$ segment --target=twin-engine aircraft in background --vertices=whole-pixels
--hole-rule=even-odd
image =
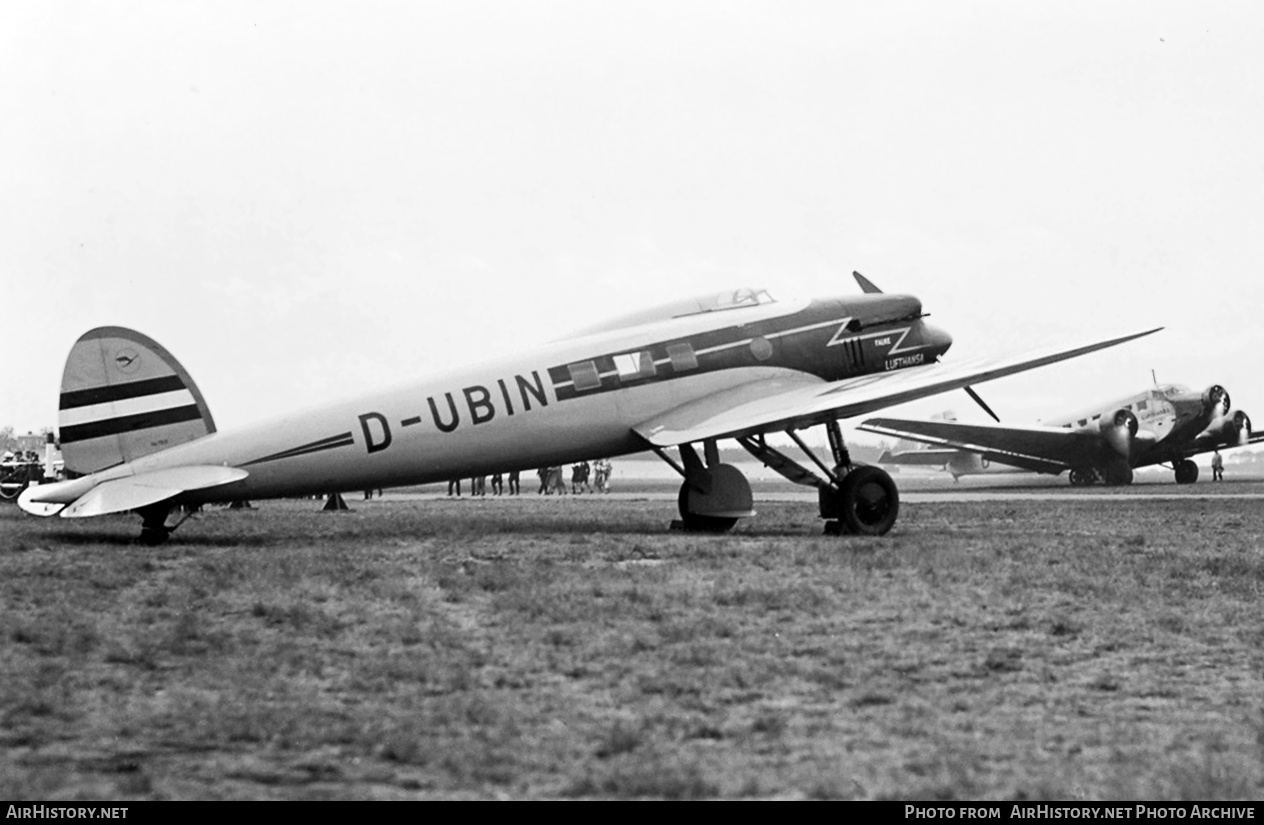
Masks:
[[[1216,384],[1199,393],[1178,384],[1158,386],[1091,410],[1051,419],[1048,423],[1033,427],[963,423],[952,420],[867,419],[857,429],[932,445],[929,449],[886,454],[879,463],[943,465],[955,478],[969,473],[994,471],[999,466],[1056,475],[1068,470],[1071,485],[1125,485],[1132,482],[1134,468],[1156,465],[1171,465],[1177,484],[1193,483],[1198,477],[1198,465],[1190,458],[1198,454],[1264,441],[1264,433],[1253,433],[1249,416],[1241,410],[1232,410],[1229,393]]]
[[[880,535],[890,530],[898,514],[898,490],[885,470],[851,462],[837,422],[893,405],[1072,358],[1150,334],[1151,330],[1074,347],[951,365],[936,363],[951,345],[950,335],[928,324],[917,297],[886,294],[855,272],[864,295],[783,302],[761,289],[742,289],[675,303],[611,320],[602,328],[518,354],[233,432],[218,432],[200,390],[178,361],[152,339],[129,329],[102,326],[83,335],[70,350],[60,390],[59,435],[66,468],[80,477],[26,489],[18,500],[26,512],[75,518],[135,510],[142,518],[141,541],[158,544],[175,528],[166,523],[172,508],[183,505],[411,485],[653,450],[683,476],[678,503],[683,528],[719,532],[754,514],[750,485],[736,466],[720,463],[716,439],[731,438],[794,483],[816,487],[827,531]],[[819,475],[768,444],[765,435],[786,432],[820,470]],[[823,461],[808,449],[798,431],[816,425],[825,426],[833,460]],[[679,448],[679,462],[665,451]]]

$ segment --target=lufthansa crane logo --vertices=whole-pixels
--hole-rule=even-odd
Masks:
[[[129,347],[124,347],[115,352],[114,362],[118,370],[125,374],[130,374],[135,372],[140,366],[140,354],[136,349]]]

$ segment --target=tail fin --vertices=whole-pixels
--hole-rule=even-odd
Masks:
[[[138,332],[120,327],[99,327],[81,336],[72,348],[63,373],[59,410],[59,435],[66,468],[77,475],[91,473],[216,432],[214,422],[199,389],[180,363],[158,343]]]

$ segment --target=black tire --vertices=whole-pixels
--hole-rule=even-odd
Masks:
[[[1104,483],[1108,486],[1125,486],[1131,484],[1133,480],[1133,470],[1126,462],[1121,459],[1106,466],[1099,475],[1104,479]]]
[[[1197,464],[1191,460],[1187,459],[1177,462],[1174,467],[1175,475],[1175,480],[1177,484],[1191,484],[1197,481],[1199,470]]]
[[[860,465],[851,470],[843,479],[838,492],[839,520],[844,528],[852,534],[871,536],[883,536],[895,525],[899,510],[899,495],[895,484],[887,473],[878,467]]]
[[[695,514],[688,511],[687,506],[687,499],[689,486],[687,481],[681,485],[678,495],[678,508],[684,530],[688,532],[713,533],[724,533],[729,531],[737,524],[737,518],[707,516]]]
[[[166,542],[170,534],[170,529],[163,527],[159,528],[147,527],[142,527],[141,533],[139,537],[140,543],[145,546],[157,546]]]

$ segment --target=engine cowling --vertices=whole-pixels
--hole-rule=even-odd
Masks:
[[[1126,459],[1130,457],[1133,442],[1138,430],[1138,420],[1133,412],[1125,408],[1121,408],[1109,415],[1104,415],[1099,421],[1099,430],[1105,442],[1119,455]]]
[[[1225,446],[1240,446],[1249,443],[1252,433],[1250,418],[1244,411],[1236,410],[1231,418],[1226,418],[1220,428],[1220,434]]]
[[[1202,394],[1202,402],[1205,410],[1211,413],[1214,419],[1227,415],[1231,407],[1231,400],[1227,391],[1220,385],[1212,385]]]
[[[990,462],[977,453],[963,451],[956,454],[950,459],[947,465],[947,470],[956,478],[963,475],[981,474],[988,469]]]

